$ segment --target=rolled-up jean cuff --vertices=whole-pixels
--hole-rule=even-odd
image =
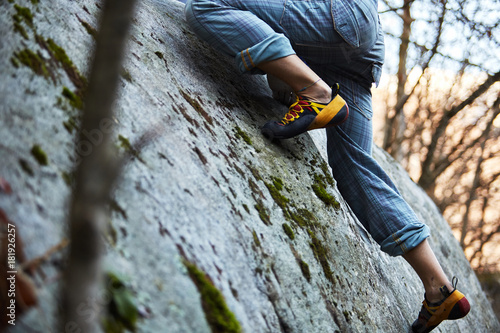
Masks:
[[[241,51],[235,55],[236,64],[241,73],[259,74],[263,74],[265,73],[256,67],[259,63],[274,60],[291,55],[296,54],[291,45],[289,40],[282,34],[277,33],[271,35],[262,41],[256,44],[251,47]]]
[[[414,248],[431,235],[428,227],[424,224],[409,224],[402,229],[392,235],[388,237],[380,244],[381,250],[392,256],[399,256],[404,254],[408,252]]]

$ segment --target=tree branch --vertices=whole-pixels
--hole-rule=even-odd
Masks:
[[[114,155],[110,153],[111,142],[111,131],[102,130],[103,121],[112,119],[112,106],[118,86],[121,64],[128,28],[131,22],[135,0],[108,0],[104,3],[99,34],[96,43],[96,47],[82,121],[79,142],[85,139],[84,133],[93,133],[100,131],[101,139],[99,143],[93,146],[91,152],[82,159],[76,170],[76,182],[72,198],[69,215],[70,233],[70,246],[68,262],[61,291],[62,301],[62,316],[60,324],[60,331],[70,331],[92,332],[96,331],[95,323],[99,320],[90,320],[78,313],[78,308],[95,297],[97,286],[101,281],[100,254],[102,250],[101,229],[106,221],[106,216],[110,192],[118,173],[119,165]],[[93,318],[97,318],[97,308],[92,304]]]

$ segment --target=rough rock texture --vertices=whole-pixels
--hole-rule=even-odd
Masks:
[[[381,252],[341,198],[324,160],[324,133],[320,131],[274,144],[262,138],[258,127],[270,118],[280,116],[285,110],[271,99],[263,78],[237,75],[231,59],[224,58],[198,40],[188,29],[183,18],[183,4],[172,0],[159,1],[145,0],[138,7],[124,67],[113,130],[120,152],[127,150],[135,157],[127,164],[113,196],[109,226],[103,236],[106,241],[105,268],[119,274],[134,297],[143,318],[136,323],[138,332],[199,332],[222,331],[207,300],[200,297],[200,289],[214,285],[213,295],[220,291],[229,310],[222,310],[222,317],[233,313],[238,323],[229,323],[246,332],[406,332],[419,311],[424,291],[416,275],[402,258],[392,258]],[[26,1],[0,1],[0,124],[0,176],[11,184],[12,195],[0,191],[0,207],[17,226],[28,260],[42,255],[65,237],[65,228],[75,146],[82,155],[99,142],[99,131],[90,134],[87,142],[75,142],[80,103],[79,98],[88,70],[100,8],[97,1]],[[473,307],[467,319],[443,323],[435,332],[499,332],[500,326],[474,274],[450,230],[434,204],[397,163],[377,148],[374,154],[391,175],[411,205],[432,230],[431,242],[448,276],[457,276]],[[39,306],[18,318],[11,332],[55,332],[62,252],[58,251],[40,264],[45,276],[37,275]],[[152,129],[157,137],[140,151],[128,144]],[[81,307],[84,317],[92,302]]]

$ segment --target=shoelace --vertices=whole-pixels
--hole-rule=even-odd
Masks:
[[[297,97],[297,101],[290,106],[289,108],[289,112],[285,114],[281,122],[285,125],[299,118],[299,114],[303,113],[304,109],[302,108],[311,104],[307,101],[302,99],[298,96]]]

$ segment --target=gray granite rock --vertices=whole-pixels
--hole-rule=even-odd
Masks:
[[[267,120],[285,113],[285,109],[271,98],[264,78],[237,75],[232,60],[221,56],[194,36],[184,21],[182,2],[141,0],[134,21],[113,120],[89,136],[87,142],[76,142],[79,84],[88,73],[100,8],[99,1],[0,1],[0,101],[0,176],[10,183],[13,194],[0,193],[0,207],[17,226],[28,260],[40,256],[65,237],[72,168],[78,160],[75,149],[82,155],[99,143],[99,132],[112,127],[118,151],[133,153],[113,194],[109,224],[102,233],[106,242],[105,269],[121,274],[143,317],[137,323],[137,332],[210,332],[210,316],[202,305],[199,287],[186,268],[196,266],[222,295],[244,332],[406,332],[418,313],[424,292],[416,274],[403,259],[386,256],[361,226],[337,190],[324,159],[324,132],[318,131],[274,144],[262,137],[258,128]],[[435,332],[499,332],[500,326],[479,284],[450,229],[431,200],[386,153],[375,148],[374,155],[386,169],[412,207],[432,229],[431,243],[448,276],[457,276],[472,305],[471,314],[464,320],[443,323]],[[62,251],[40,265],[46,277],[36,276],[40,305],[18,318],[11,332],[56,332]],[[149,143],[141,149],[128,146],[145,133],[153,134]],[[327,205],[312,188],[315,183],[336,200]],[[37,145],[47,155],[48,165],[39,164],[32,150]],[[57,46],[65,52],[73,66],[55,57]],[[82,317],[93,303],[82,304]]]

